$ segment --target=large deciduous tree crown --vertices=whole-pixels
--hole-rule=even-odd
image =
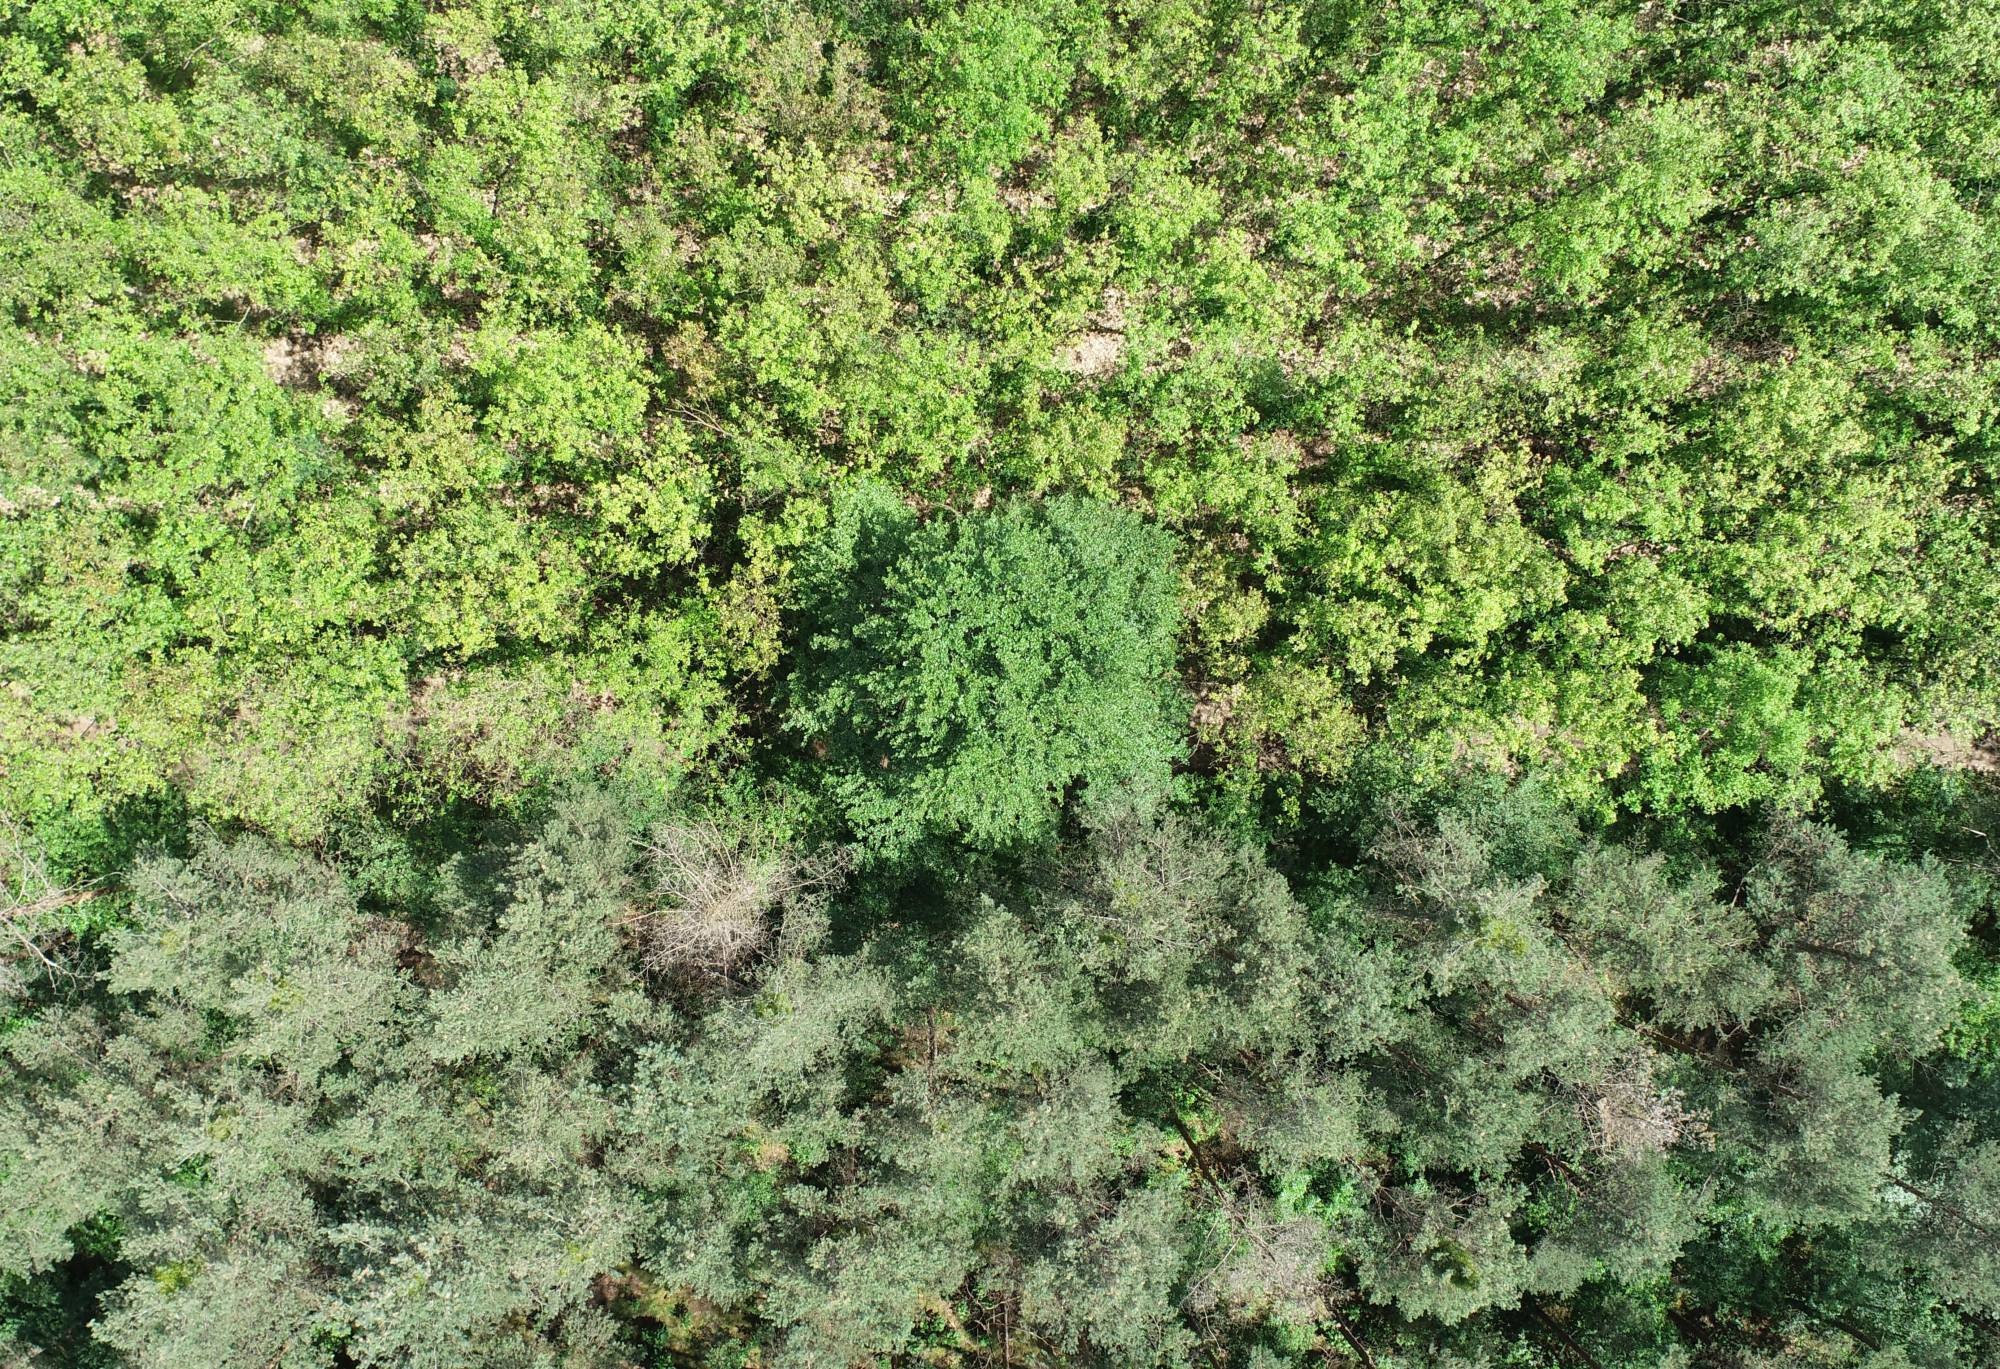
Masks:
[[[994,510],[922,519],[881,490],[864,489],[841,504],[833,531],[805,572],[801,616],[802,662],[791,684],[792,721],[830,772],[831,788],[868,841],[889,848],[929,835],[952,835],[985,847],[1004,847],[1047,835],[1073,790],[1100,807],[1108,798],[1149,807],[1163,795],[1187,715],[1172,669],[1177,600],[1169,537],[1128,509],[1070,497],[1006,503]]]

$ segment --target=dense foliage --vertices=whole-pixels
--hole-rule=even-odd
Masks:
[[[1001,846],[1053,836],[1064,794],[1079,783],[1085,798],[1116,794],[1123,803],[1165,788],[1186,721],[1172,678],[1176,594],[1164,540],[1127,511],[1061,497],[968,519],[921,522],[895,499],[844,511],[800,580],[810,634],[792,686],[800,727],[813,734],[813,752],[837,773],[825,783],[845,803],[850,823],[874,844],[895,846],[927,834],[953,835],[979,846]]]
[[[2000,1362],[2000,752],[2000,5],[1991,0],[1147,0],[0,0],[0,1364],[223,1366],[793,1365],[1942,1366]]]

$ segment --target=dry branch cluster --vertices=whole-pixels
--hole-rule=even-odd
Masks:
[[[772,846],[724,824],[704,821],[659,826],[643,844],[647,882],[644,902],[626,918],[648,971],[663,977],[733,978],[762,953],[779,929],[782,913],[810,907],[836,884],[846,868],[845,854],[837,850],[809,856]]]

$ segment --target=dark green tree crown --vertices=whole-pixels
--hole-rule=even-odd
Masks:
[[[1169,538],[1129,510],[1076,498],[1010,502],[992,511],[922,520],[887,493],[870,487],[845,500],[836,513],[834,530],[804,574],[803,661],[792,683],[792,724],[806,739],[852,823],[873,845],[891,849],[927,835],[954,835],[981,847],[1003,847],[1047,835],[1073,790],[1094,804],[1111,795],[1147,807],[1164,792],[1186,718],[1172,668],[1177,604]]]

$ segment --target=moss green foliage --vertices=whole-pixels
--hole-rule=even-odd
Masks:
[[[2000,1360],[2000,752],[2000,6],[1993,0],[1298,0],[439,0],[0,0],[0,1362],[93,1366],[1283,1366],[1951,1366]]]
[[[1690,848],[1673,859],[1585,835],[1542,796],[1483,781],[1425,809],[1381,812],[1357,861],[1303,900],[1255,847],[1185,819],[1109,810],[1013,872],[941,880],[920,924],[866,916],[881,887],[769,881],[715,847],[676,858],[668,882],[609,795],[571,798],[517,845],[474,851],[400,920],[367,911],[365,889],[322,860],[253,838],[198,837],[189,855],[142,861],[86,1012],[25,992],[5,1046],[15,1086],[0,1104],[7,1270],[27,1333],[53,1290],[101,1267],[92,1342],[147,1364],[616,1362],[753,1353],[781,1364],[915,1357],[941,1333],[955,1361],[1180,1363],[1206,1346],[1232,1358],[1364,1332],[1383,1363],[1488,1354],[1639,1365],[1765,1345],[1904,1346],[1918,1364],[1976,1354],[1995,1301],[1988,1229],[1999,1214],[1991,1083],[1934,1081],[1919,1123],[1906,1098],[1965,1002],[1963,911],[1944,866],[1863,854],[1827,827],[1779,817],[1749,839],[1750,872],[1730,879]],[[724,904],[770,920],[766,953],[725,977],[650,979],[639,949],[650,919],[712,916]]]

